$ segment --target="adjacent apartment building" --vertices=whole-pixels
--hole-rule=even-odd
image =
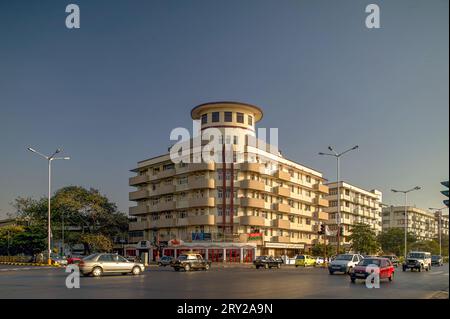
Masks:
[[[382,229],[381,205],[382,201],[382,192],[375,189],[369,191],[355,186],[343,181],[339,181],[340,205],[340,223],[343,228],[343,235],[341,238],[341,245],[348,248],[351,243],[348,237],[351,233],[351,227],[356,223],[365,223],[371,226],[374,231],[378,234]],[[328,225],[330,230],[337,231],[338,205],[338,183],[333,182],[325,184],[329,187],[329,194],[325,196],[329,203],[329,207],[324,209],[329,215]],[[335,235],[328,238],[331,244],[337,244]]]
[[[430,240],[438,237],[439,225],[439,219],[436,214],[425,210],[410,206],[406,206],[408,219],[407,222],[407,228],[408,232],[412,233],[416,236],[418,240]],[[386,230],[390,228],[405,228],[405,206],[391,206],[383,208],[382,219],[383,230]],[[447,228],[448,226],[448,217],[447,219]]]
[[[192,163],[193,158],[200,154],[192,139],[190,162],[173,163],[169,153],[138,162],[136,168],[131,171],[137,174],[129,179],[129,185],[137,188],[128,195],[136,204],[129,209],[129,214],[137,219],[130,226],[131,241],[135,240],[138,253],[148,252],[151,260],[159,254],[176,256],[187,250],[194,250],[213,261],[244,262],[252,261],[256,255],[292,255],[309,250],[319,239],[317,232],[320,224],[328,221],[328,200],[324,198],[328,193],[322,173],[290,160],[277,153],[269,151],[269,145],[254,147],[258,140],[255,125],[264,115],[258,106],[236,102],[211,102],[194,107],[191,112],[192,119],[201,121],[201,132],[213,127],[221,132],[220,145],[229,144],[233,151],[233,160],[225,163],[210,162]],[[237,148],[244,152],[235,155]]]

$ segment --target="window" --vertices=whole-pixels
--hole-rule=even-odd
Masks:
[[[238,136],[233,136],[233,144],[236,145],[238,144]]]
[[[219,122],[220,120],[220,113],[218,112],[212,112],[212,122]]]
[[[249,115],[248,118],[248,125],[253,125],[253,120],[252,116]]]
[[[232,122],[232,112],[224,112],[224,118],[225,116],[224,121],[227,122]]]
[[[201,117],[201,123],[203,124],[207,124],[207,114],[203,114]]]
[[[311,183],[311,176],[306,176],[306,182]]]
[[[173,164],[167,164],[163,166],[163,170],[165,170],[174,169],[175,167],[176,166],[172,163]]]
[[[99,262],[112,262],[113,260],[111,255],[107,254],[103,255],[101,255],[98,259]]]
[[[244,123],[244,114],[242,113],[237,112],[237,122],[240,123]]]

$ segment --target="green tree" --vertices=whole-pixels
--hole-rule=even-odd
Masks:
[[[350,233],[352,234],[347,238],[352,242],[351,247],[353,251],[364,254],[373,254],[379,252],[379,246],[376,235],[375,231],[371,227],[370,225],[363,223],[358,223],[351,226]]]
[[[404,228],[390,228],[378,234],[378,242],[380,243],[382,251],[386,254],[394,254],[398,256],[403,256],[404,252]],[[408,245],[415,243],[418,239],[411,233],[407,233],[407,239]]]
[[[84,246],[88,254],[95,252],[108,252],[112,250],[113,246],[113,244],[111,240],[105,236],[103,235],[85,234],[83,235],[82,235],[80,239]]]
[[[440,254],[439,253],[439,243],[434,240],[428,240],[424,241],[418,241],[409,245],[410,251],[425,251],[429,252],[434,255]]]
[[[315,256],[326,256],[324,255],[330,256],[335,254],[336,250],[337,249],[333,247],[329,244],[325,245],[326,244],[315,244],[311,249],[311,254]]]

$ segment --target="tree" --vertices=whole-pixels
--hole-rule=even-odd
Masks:
[[[390,228],[378,234],[378,240],[381,246],[381,248],[385,254],[391,253],[401,257],[404,253],[404,228]],[[418,239],[411,233],[407,233],[407,239],[408,245],[415,243]]]
[[[88,189],[77,186],[69,186],[57,190],[51,199],[52,211],[51,217],[53,240],[59,240],[62,236],[62,231],[63,219],[65,232],[64,237],[64,241],[70,245],[78,244],[83,242],[86,249],[105,247],[105,250],[110,250],[108,244],[99,244],[104,242],[103,237],[109,240],[111,244],[116,238],[126,238],[128,231],[128,219],[126,215],[117,210],[117,206],[97,190],[92,188]],[[17,220],[24,225],[40,228],[46,233],[47,225],[47,214],[48,206],[46,197],[37,200],[29,198],[18,197],[13,204],[17,212]],[[87,241],[84,236],[89,234],[98,236],[96,240],[92,240]]]
[[[370,225],[363,223],[358,223],[351,226],[350,233],[352,234],[347,238],[352,242],[351,247],[353,251],[364,254],[372,254],[377,253],[379,249],[379,245],[377,239],[375,231],[371,227]]]
[[[46,240],[47,234],[41,227],[31,226],[26,226],[14,225],[0,228],[0,255],[15,255],[19,254],[32,255],[45,249],[46,245]]]
[[[328,243],[325,247],[325,244],[315,244],[315,245],[311,247],[311,254],[315,256],[326,256],[324,255],[330,256],[334,254],[336,250],[336,249],[329,244]]]
[[[110,239],[103,235],[85,234],[86,235],[82,235],[80,239],[83,244],[85,247],[85,251],[89,254],[93,252],[102,252],[107,251],[107,252],[111,251],[113,247],[113,243]]]
[[[409,246],[411,251],[424,251],[429,252],[434,255],[438,255],[439,253],[439,243],[434,240],[428,240],[424,241],[418,241],[414,243]]]

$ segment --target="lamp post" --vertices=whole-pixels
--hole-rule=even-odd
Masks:
[[[439,235],[439,255],[442,256],[442,210],[446,209],[448,207],[443,207],[441,208],[430,208],[428,209],[433,210],[439,213],[439,218],[438,222],[439,228],[438,227]]]
[[[42,157],[47,160],[48,164],[48,255],[47,262],[50,266],[51,264],[51,201],[51,164],[53,160],[68,160],[71,158],[69,157],[56,157],[54,156],[62,151],[61,149],[57,149],[52,155],[48,156],[45,155],[41,153],[30,147],[29,146],[28,150]]]
[[[421,187],[417,186],[415,187],[405,191],[401,190],[391,189],[392,192],[397,193],[403,193],[404,195],[404,212],[405,218],[404,222],[405,226],[404,237],[404,257],[406,261],[407,255],[407,229],[408,225],[407,206],[407,194],[410,192],[421,189]]]
[[[337,226],[337,254],[339,254],[340,248],[340,194],[340,188],[339,184],[340,174],[340,157],[345,154],[353,150],[355,150],[359,148],[359,146],[357,145],[340,153],[338,153],[330,146],[327,148],[333,153],[326,153],[320,152],[317,154],[321,155],[326,156],[332,156],[336,158],[337,170],[337,214],[336,218]]]

